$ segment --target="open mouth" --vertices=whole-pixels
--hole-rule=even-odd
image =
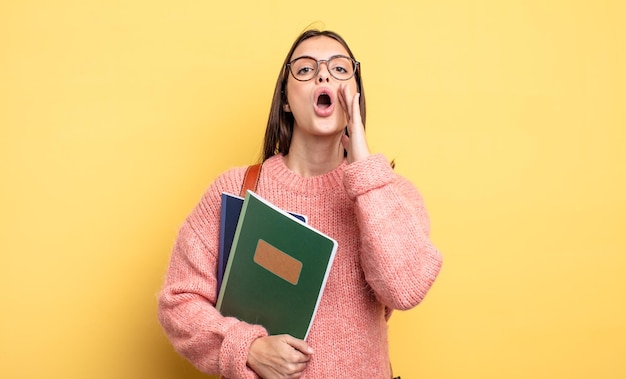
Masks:
[[[325,109],[331,106],[332,103],[329,95],[325,93],[321,93],[323,94],[320,94],[317,100],[317,106],[322,109]]]
[[[334,111],[335,106],[334,102],[336,97],[330,88],[318,88],[315,93],[315,98],[314,109],[317,116],[322,117],[328,117],[332,115]]]

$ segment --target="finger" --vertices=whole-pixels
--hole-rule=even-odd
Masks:
[[[289,367],[285,369],[285,373],[289,375],[293,375],[298,374],[305,370],[307,366],[307,362],[304,362],[300,363],[296,363],[289,365]]]
[[[314,353],[314,350],[304,341],[291,336],[287,335],[285,340],[290,346],[306,355],[310,355]]]
[[[357,93],[353,96],[352,101],[352,108],[351,117],[354,125],[359,125],[362,123],[360,109],[360,93]]]
[[[343,85],[343,89],[342,94],[343,96],[343,100],[347,109],[346,113],[349,115],[351,121],[353,121],[354,112],[353,101],[354,103],[355,94],[350,87],[351,86]]]
[[[340,105],[341,106],[343,111],[346,116],[348,122],[349,122],[351,117],[349,112],[350,108],[348,106],[345,95],[345,86],[341,85],[338,92],[338,97]]]

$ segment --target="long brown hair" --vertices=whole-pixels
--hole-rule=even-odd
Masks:
[[[283,105],[287,103],[286,85],[288,77],[288,71],[287,66],[296,48],[304,41],[313,37],[323,36],[331,38],[339,42],[347,51],[350,57],[356,60],[352,52],[344,39],[339,35],[333,31],[312,29],[304,32],[295,40],[288,53],[284,61],[277,79],[272,101],[265,134],[262,161],[263,161],[278,153],[285,155],[288,154],[292,136],[294,121],[292,113],[287,112],[283,109]],[[360,69],[360,65],[358,65],[354,77],[357,83],[357,90],[360,94],[360,106],[361,118],[364,125],[366,120],[366,111],[365,98]]]

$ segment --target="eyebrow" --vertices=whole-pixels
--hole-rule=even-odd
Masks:
[[[309,55],[304,55],[292,58],[289,62],[291,62],[297,59],[304,58],[310,58],[316,60],[316,61],[321,60],[329,60],[336,57],[342,57],[350,59],[352,59],[350,56],[342,54],[336,54],[331,56],[326,59],[318,59]]]

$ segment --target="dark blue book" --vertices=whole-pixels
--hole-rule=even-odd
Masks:
[[[219,239],[218,264],[218,274],[217,293],[219,294],[229,256],[232,246],[237,226],[243,205],[244,198],[232,194],[222,193],[221,202],[220,232]],[[290,212],[291,215],[306,223],[307,221],[305,216]]]

